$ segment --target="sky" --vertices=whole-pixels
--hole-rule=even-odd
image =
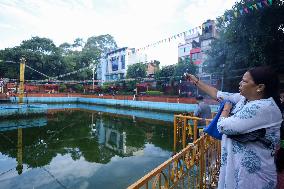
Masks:
[[[187,31],[202,24],[206,20],[215,18],[222,15],[226,9],[231,9],[236,0],[134,0],[0,0],[0,49],[3,49],[20,45],[23,40],[27,40],[36,36],[49,38],[58,46],[65,42],[72,43],[77,38],[82,38],[86,41],[89,37],[109,34],[113,36],[119,47],[129,47],[137,49],[148,45],[182,32]],[[145,50],[148,60],[156,59],[160,61],[162,66],[167,65],[176,64],[178,57],[178,43],[183,43],[183,37],[168,43],[163,43]]]

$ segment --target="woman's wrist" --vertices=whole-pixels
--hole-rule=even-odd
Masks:
[[[195,81],[193,81],[195,86],[197,86],[199,82],[199,78],[197,76]]]
[[[230,110],[228,109],[223,109],[220,116],[222,117],[226,117],[225,118],[229,116],[230,114]]]

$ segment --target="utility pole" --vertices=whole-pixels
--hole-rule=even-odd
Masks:
[[[95,68],[94,66],[92,70],[93,72],[93,79],[92,77],[93,81],[93,87],[92,85],[93,88],[93,92],[94,90],[94,82],[95,72]]]
[[[24,79],[25,67],[25,63],[26,61],[24,57],[23,56],[20,60],[20,77],[19,92],[19,104],[23,104],[24,90]]]

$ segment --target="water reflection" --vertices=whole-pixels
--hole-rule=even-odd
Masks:
[[[164,161],[170,156],[172,149],[172,123],[155,120],[144,119],[133,116],[121,116],[114,114],[103,113],[90,111],[80,111],[76,110],[66,111],[50,111],[46,119],[46,125],[14,129],[3,129],[0,133],[0,188],[30,188],[34,187],[47,188],[124,188]]]

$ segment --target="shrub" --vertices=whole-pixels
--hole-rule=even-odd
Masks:
[[[163,95],[163,92],[157,91],[146,91],[146,94],[152,96],[159,96]]]
[[[59,87],[59,91],[61,92],[65,92],[67,88],[68,87],[64,84],[60,84]]]

